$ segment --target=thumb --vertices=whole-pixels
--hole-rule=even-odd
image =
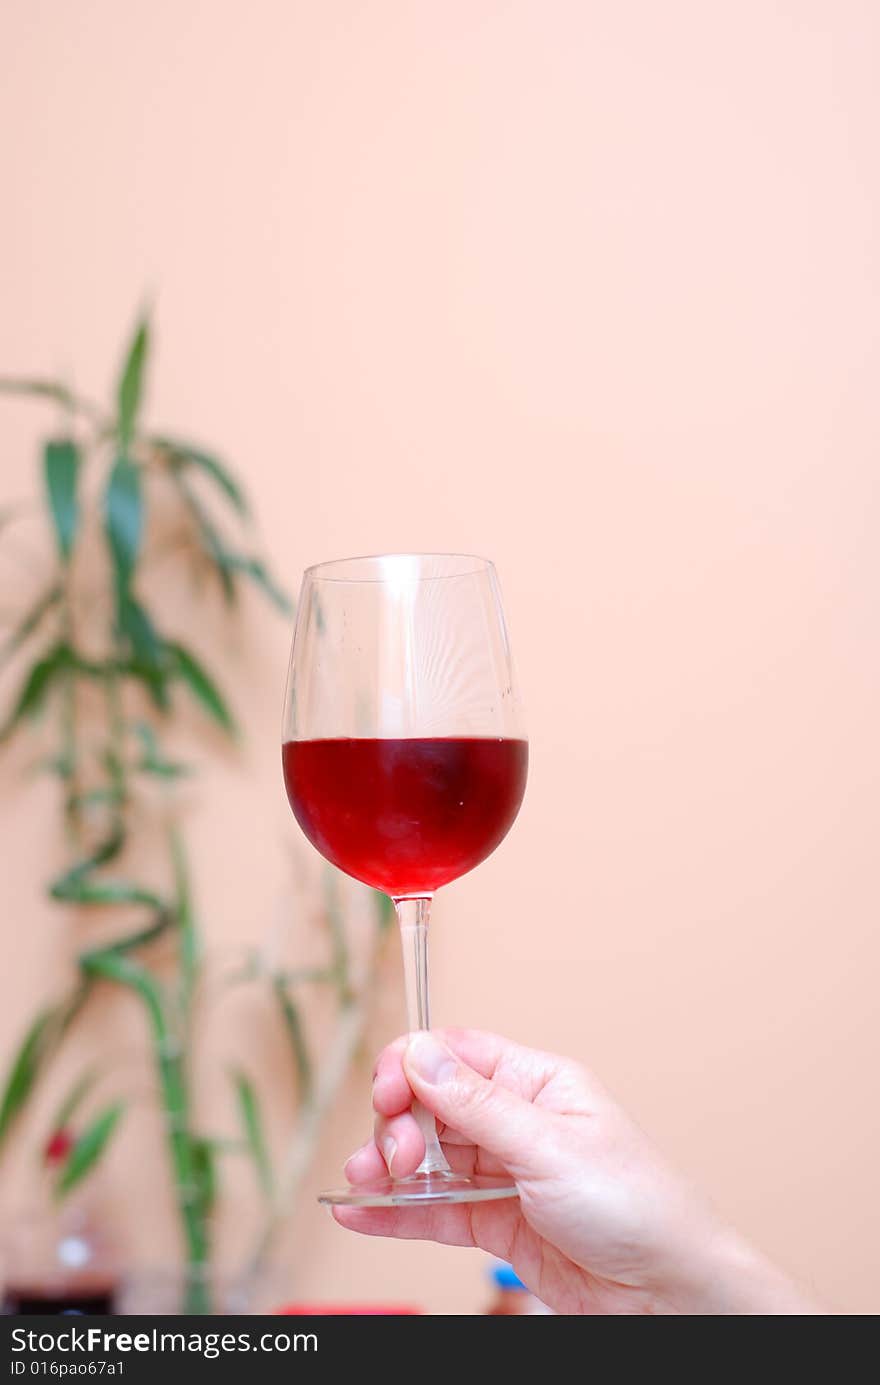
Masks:
[[[465,1064],[430,1032],[422,1031],[413,1035],[404,1054],[403,1067],[415,1096],[439,1119],[500,1160],[513,1171],[529,1171],[546,1137],[546,1122],[533,1105],[501,1085],[486,1079]]]

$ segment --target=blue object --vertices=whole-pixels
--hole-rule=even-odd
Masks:
[[[525,1286],[511,1267],[503,1262],[498,1262],[490,1271],[492,1279],[500,1289],[507,1290],[527,1291]]]

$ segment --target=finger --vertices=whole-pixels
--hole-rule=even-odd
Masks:
[[[399,1146],[392,1156],[394,1177],[405,1178],[415,1172],[424,1154],[424,1138],[414,1118],[409,1115],[384,1122],[376,1119],[377,1135],[350,1156],[344,1167],[345,1178],[353,1185],[361,1185],[382,1180],[390,1171],[382,1150],[378,1132],[381,1126],[392,1127],[391,1133]],[[484,1150],[477,1151],[472,1143],[458,1132],[446,1130],[441,1141],[442,1150],[453,1171],[465,1175],[474,1173],[496,1175],[506,1172],[505,1165]]]
[[[402,1056],[410,1036],[404,1035],[384,1049],[377,1060],[374,1072],[372,1099],[374,1108],[378,1114],[390,1117],[409,1109],[412,1102],[412,1092],[402,1066]]]
[[[478,1204],[440,1205],[426,1207],[408,1206],[389,1208],[360,1208],[340,1206],[332,1207],[332,1215],[339,1225],[360,1234],[405,1239],[429,1240],[454,1246],[477,1246],[505,1260],[512,1260],[516,1239],[523,1231],[524,1226],[518,1200],[511,1199]],[[526,1226],[525,1235],[531,1234]]]
[[[466,1028],[450,1027],[431,1030],[437,1037],[445,1043],[472,1067],[486,1077],[493,1076],[504,1054],[519,1051],[528,1053],[532,1052],[500,1036],[487,1032]],[[376,1062],[373,1075],[374,1082],[394,1084],[400,1092],[399,1079],[406,1081],[403,1071],[403,1055],[413,1035],[409,1033],[399,1036],[382,1050]],[[397,1114],[396,1110],[385,1114]]]
[[[425,1139],[413,1115],[408,1112],[391,1118],[377,1117],[374,1132],[374,1141],[380,1151],[388,1172],[397,1178],[404,1178],[415,1172],[425,1155]]]
[[[497,1158],[515,1175],[535,1173],[535,1159],[545,1146],[552,1119],[551,1115],[496,1081],[490,1081],[465,1063],[434,1034],[423,1031],[413,1036],[404,1054],[404,1069],[415,1095],[445,1124]]]
[[[462,1246],[474,1246],[474,1241],[467,1207],[420,1208],[416,1207],[392,1208],[364,1208],[337,1206],[332,1208],[332,1215],[339,1225],[361,1234],[401,1239],[431,1240],[444,1244]]]
[[[528,1100],[534,1100],[550,1079],[569,1067],[575,1073],[575,1066],[552,1055],[514,1043],[498,1035],[471,1029],[449,1028],[431,1031],[474,1071],[486,1078],[492,1078]],[[378,1113],[388,1116],[398,1114],[409,1107],[412,1097],[402,1059],[411,1036],[404,1035],[399,1037],[380,1054],[374,1073],[373,1105]],[[580,1086],[588,1075],[577,1068],[578,1081]],[[600,1090],[598,1084],[593,1083],[597,1098]]]
[[[533,1051],[491,1032],[459,1027],[450,1027],[431,1031],[471,1068],[487,1078],[495,1076],[500,1066],[515,1054],[532,1054]],[[405,1054],[407,1045],[402,1049]]]
[[[372,1139],[350,1156],[344,1167],[344,1174],[350,1184],[355,1185],[373,1182],[387,1176],[387,1170],[383,1157],[374,1140]]]
[[[374,1071],[372,1101],[378,1115],[394,1116],[408,1109],[412,1102],[412,1092],[403,1065],[403,1056],[412,1035],[401,1035],[384,1049],[377,1060]],[[468,1029],[449,1028],[431,1031],[462,1057],[465,1062],[488,1078],[494,1076],[505,1055],[512,1061],[514,1053],[531,1054],[532,1050],[526,1050],[496,1035]]]

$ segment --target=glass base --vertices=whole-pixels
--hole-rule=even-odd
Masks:
[[[321,1193],[317,1199],[323,1205],[366,1207],[389,1207],[451,1203],[468,1203],[518,1197],[516,1185],[507,1177],[480,1175],[460,1175],[450,1172],[417,1173],[405,1179],[383,1178],[359,1185]]]

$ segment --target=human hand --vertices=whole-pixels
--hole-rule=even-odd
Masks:
[[[402,1178],[414,1173],[424,1153],[424,1139],[411,1109],[414,1096],[437,1118],[444,1152],[455,1172],[512,1175],[520,1197],[480,1203],[373,1209],[335,1207],[333,1213],[339,1224],[365,1234],[433,1240],[447,1244],[477,1246],[511,1263],[523,1282],[548,1306],[565,1314],[811,1314],[819,1311],[790,1282],[725,1226],[697,1193],[662,1159],[644,1134],[591,1075],[576,1063],[478,1031],[446,1030],[401,1037],[382,1052],[376,1066],[373,1090],[375,1136],[348,1161],[345,1173],[353,1185],[392,1173]]]

